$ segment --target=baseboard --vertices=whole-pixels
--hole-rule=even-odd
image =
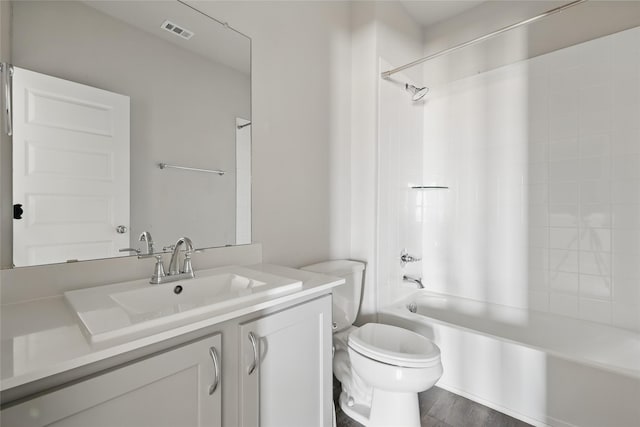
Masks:
[[[547,417],[546,423],[500,405],[494,402],[486,400],[478,396],[455,387],[439,382],[436,386],[455,394],[465,397],[473,401],[527,423],[537,427],[579,427],[574,425],[551,417]]]

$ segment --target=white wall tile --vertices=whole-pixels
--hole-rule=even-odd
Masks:
[[[633,229],[629,230],[621,229],[615,229],[613,232],[613,252],[616,254],[625,254],[631,257],[636,256],[640,263],[640,229]]]
[[[615,278],[613,286],[613,301],[624,304],[640,306],[640,279],[622,278]]]
[[[609,180],[611,175],[611,163],[609,157],[590,157],[580,159],[579,170],[579,178],[581,181],[594,180]]]
[[[580,276],[580,295],[583,296],[604,298],[607,299],[611,297],[611,280],[610,276],[601,276],[582,274]]]
[[[528,233],[528,243],[530,247],[535,248],[549,248],[549,228],[545,227],[530,227]]]
[[[581,223],[583,227],[604,228],[611,227],[612,222],[611,205],[607,204],[584,204],[580,206],[580,213]]]
[[[640,205],[636,204],[612,204],[612,213],[613,227],[617,229],[636,229],[640,228]]]
[[[601,180],[599,181],[588,181],[580,183],[580,203],[585,204],[602,204],[609,203],[611,199],[611,181]]]
[[[612,230],[608,228],[598,228],[582,227],[579,232],[580,236],[580,240],[579,247],[581,251],[606,252],[610,252],[612,248]]]
[[[633,182],[631,181],[617,181],[612,183],[611,192],[611,199],[612,203],[621,203],[640,204],[640,181]]]
[[[578,145],[578,141],[575,139],[568,139],[570,140],[551,141],[548,146],[548,152],[549,160],[552,161],[578,158],[579,154]]]
[[[548,180],[552,183],[570,181],[576,181],[580,179],[581,175],[580,163],[578,162],[576,154],[576,159],[571,159],[555,161],[550,161],[549,164]]]
[[[579,256],[579,273],[611,277],[611,254],[606,252],[588,252],[580,251]]]
[[[572,317],[578,317],[579,313],[578,301],[578,297],[571,295],[556,293],[551,292],[550,297],[550,307],[549,309],[551,313]]]
[[[550,289],[576,295],[578,294],[579,286],[579,275],[575,273],[568,273],[556,271],[551,271],[549,274],[550,285]]]
[[[579,314],[580,318],[591,321],[608,324],[612,323],[612,307],[610,303],[606,301],[596,300],[584,298],[580,298],[579,303]]]
[[[544,162],[545,163],[534,163],[529,165],[529,169],[528,176],[530,184],[535,184],[544,183],[548,182],[548,167],[549,167],[548,163]]]
[[[549,200],[549,204],[578,204],[580,199],[579,182],[554,182],[548,186]]]
[[[614,183],[619,181],[626,182],[636,182],[640,181],[640,155],[621,154],[623,155],[615,155],[612,160],[612,179]],[[640,114],[638,116],[640,119]],[[639,145],[640,141],[638,141]]]
[[[580,137],[579,142],[579,154],[581,158],[596,157],[605,157],[611,155],[611,145],[610,138],[608,133],[601,133],[603,134],[587,135]]]
[[[640,279],[640,263],[636,254],[612,254],[613,274],[614,279],[624,278],[629,279]]]
[[[568,250],[570,249],[575,250],[579,249],[579,242],[580,242],[578,229],[569,227],[565,228],[551,227],[550,230],[549,247],[553,249],[563,249]]]
[[[579,223],[579,208],[577,204],[550,204],[549,209],[549,225],[556,227],[577,227]]]
[[[528,308],[532,310],[538,311],[545,312],[549,311],[549,303],[550,301],[549,292],[543,291],[530,291],[528,294]]]
[[[612,323],[616,326],[633,330],[640,331],[640,310],[638,310],[638,306],[633,304],[613,303]]]
[[[578,251],[567,250],[549,249],[549,266],[551,270],[558,271],[574,273],[579,273],[579,262]]]
[[[640,330],[640,155],[640,29],[633,29],[538,57],[523,64],[510,65],[449,84],[446,88],[433,88],[443,95],[425,105],[425,120],[437,122],[433,133],[425,128],[425,141],[442,157],[424,160],[425,174],[437,172],[456,189],[444,215],[444,206],[439,205],[438,221],[430,231],[444,246],[433,250],[432,262],[448,265],[423,265],[423,275],[432,274],[446,292],[492,301],[498,300],[539,310]],[[504,277],[523,279],[509,282]],[[425,251],[430,247],[425,236]]]

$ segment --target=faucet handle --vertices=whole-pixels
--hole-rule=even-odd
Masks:
[[[158,284],[162,281],[160,280],[166,276],[166,274],[164,268],[162,257],[161,255],[157,255],[155,256],[156,260],[156,263],[154,267],[154,272],[151,278],[150,283],[153,284]]]
[[[185,251],[185,256],[181,273],[183,273],[192,274],[193,272],[191,257],[192,250],[187,250],[189,251]]]
[[[139,238],[139,242],[146,242],[146,250],[147,254],[153,254],[154,250],[154,243],[151,235],[149,231],[144,231],[140,234]]]
[[[407,263],[411,263],[421,261],[421,258],[415,257],[409,254],[406,249],[401,250],[400,262],[402,267],[404,267]]]

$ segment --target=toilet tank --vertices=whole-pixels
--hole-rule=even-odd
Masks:
[[[344,278],[345,284],[338,286],[333,289],[333,322],[336,323],[336,331],[344,330],[352,325],[357,316],[360,304],[363,282],[363,272],[366,265],[362,262],[347,260],[333,260],[319,263],[303,267],[300,269],[313,272]]]

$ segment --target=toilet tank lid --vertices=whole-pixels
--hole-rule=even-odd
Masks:
[[[365,266],[363,262],[347,260],[332,260],[301,267],[302,270],[305,270],[340,277],[351,274],[362,272]]]

